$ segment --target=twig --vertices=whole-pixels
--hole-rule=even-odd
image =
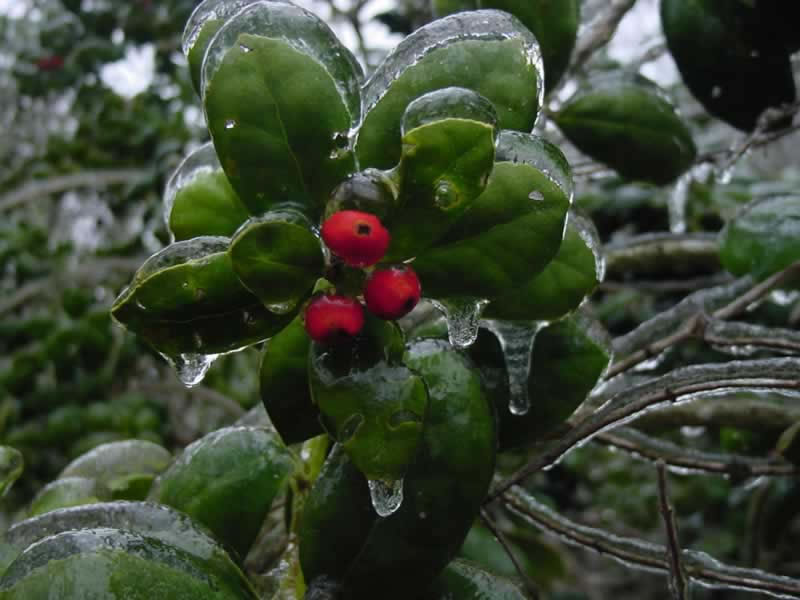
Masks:
[[[792,464],[780,458],[755,458],[733,454],[704,452],[683,447],[676,444],[649,436],[633,428],[620,428],[614,431],[600,433],[594,438],[595,442],[622,450],[640,458],[656,462],[661,461],[671,468],[683,472],[687,471],[723,475],[739,480],[751,477],[764,476],[785,476],[790,477],[800,475],[800,471]]]
[[[504,535],[499,529],[484,508],[480,512],[481,518],[485,525],[498,541],[509,558],[518,574],[524,583],[530,595],[532,600],[537,600],[540,596],[538,588],[525,571],[519,562]]]
[[[619,24],[627,13],[635,4],[637,0],[609,0],[607,9],[598,15],[592,22],[587,25],[585,33],[578,40],[568,72],[574,72],[580,70],[596,51],[607,43],[613,36]]]
[[[135,183],[152,176],[151,171],[139,169],[122,169],[116,170],[85,171],[69,175],[58,176],[39,181],[32,181],[25,184],[0,197],[0,212],[8,210],[26,202],[43,196],[59,192],[82,187],[104,187],[116,184]]]
[[[566,542],[610,557],[627,565],[644,570],[667,573],[669,569],[666,547],[627,537],[618,536],[607,531],[589,527],[572,522],[539,502],[520,488],[515,487],[502,497],[506,506],[528,522]],[[705,553],[691,550],[682,550],[681,555],[687,578],[708,587],[731,589],[767,594],[782,598],[800,598],[800,580],[773,574],[757,569],[734,567],[720,562]]]
[[[163,382],[161,383],[152,383],[136,384],[135,389],[146,392],[161,393],[169,393],[182,392],[218,406],[234,417],[241,417],[245,412],[242,406],[227,396],[211,388],[200,385],[191,388],[187,388],[178,383]]]
[[[698,365],[681,368],[617,394],[602,408],[585,419],[559,438],[549,443],[523,467],[498,487],[488,498],[487,503],[495,500],[512,486],[533,474],[556,463],[569,451],[585,443],[601,432],[626,423],[644,411],[662,404],[697,398],[721,390],[742,389],[746,390],[773,389],[800,390],[800,359],[788,358],[748,361],[734,361],[727,363]]]
[[[689,600],[690,596],[689,582],[686,577],[682,556],[674,510],[670,503],[665,462],[660,460],[656,462],[659,497],[659,509],[665,526],[667,537],[667,554],[669,561],[669,587],[674,600]]]
[[[734,403],[725,400],[669,405],[636,417],[634,423],[637,428],[646,431],[656,431],[676,428],[683,426],[709,426],[713,427],[726,426],[771,433],[784,430],[800,420],[800,407],[793,404],[784,405],[772,402],[745,398],[736,398]]]
[[[698,266],[714,271],[719,269],[719,251],[718,236],[714,234],[687,234],[660,233],[640,235],[628,238],[621,242],[607,244],[604,248],[608,276],[621,275],[628,275],[632,272],[661,272],[670,268],[674,269],[676,265],[691,265],[696,271]]]

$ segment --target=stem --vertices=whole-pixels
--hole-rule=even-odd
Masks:
[[[511,561],[515,569],[522,580],[525,584],[526,588],[530,595],[532,600],[537,600],[540,596],[538,588],[534,582],[530,578],[520,564],[504,535],[490,517],[485,509],[481,509],[480,514],[481,518],[485,525],[496,538]]]
[[[528,522],[568,543],[582,547],[615,559],[629,566],[645,570],[665,573],[669,571],[666,547],[637,539],[619,536],[603,530],[589,527],[572,522],[539,502],[520,488],[516,486],[502,497],[506,506]],[[739,590],[767,594],[780,598],[800,598],[800,581],[789,577],[776,575],[759,570],[729,566],[704,553],[691,550],[681,550],[681,556],[687,578],[706,587]]]
[[[682,556],[674,510],[670,503],[665,463],[662,459],[656,463],[659,494],[659,505],[660,513],[664,522],[667,536],[667,544],[669,564],[669,586],[674,600],[689,600],[691,594],[683,563]]]

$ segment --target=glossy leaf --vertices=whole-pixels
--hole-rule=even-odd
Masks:
[[[690,131],[665,96],[655,85],[642,77],[634,80],[613,76],[590,81],[588,89],[579,91],[569,99],[555,117],[555,122],[567,138],[579,149],[593,158],[608,165],[624,177],[661,184],[669,183],[686,171],[696,159],[696,148]]]
[[[488,99],[496,109],[499,127],[530,132],[534,124],[540,107],[543,90],[543,77],[540,52],[535,38],[518,20],[501,11],[476,11],[453,15],[434,21],[419,29],[403,40],[376,70],[364,86],[364,105],[367,112],[359,131],[356,149],[362,167],[391,168],[401,157],[401,122],[403,114],[410,103],[428,92],[453,86],[471,89]]]
[[[527,384],[531,407],[525,415],[515,415],[510,412],[508,378],[503,352],[495,336],[486,329],[481,329],[478,339],[468,352],[480,369],[482,380],[496,407],[499,420],[499,450],[506,450],[541,439],[564,422],[585,399],[611,361],[611,354],[606,335],[599,324],[578,314],[540,329],[531,326],[531,336],[535,336]]]
[[[755,128],[759,117],[766,109],[793,102],[797,98],[789,53],[780,36],[765,32],[759,23],[762,14],[761,9],[744,2],[720,2],[716,0],[661,0],[661,20],[668,47],[681,73],[684,83],[709,113],[742,130],[749,131]]]
[[[281,491],[293,467],[288,451],[273,433],[263,429],[247,427],[228,427],[213,432],[189,445],[168,469],[159,477],[149,495],[149,499],[178,509],[210,529],[220,541],[244,556],[255,538],[275,496]]]
[[[213,146],[209,143],[202,146],[186,157],[173,174],[167,184],[164,196],[164,210],[165,222],[174,242],[200,236],[231,236],[249,215],[230,185],[217,158]]]
[[[241,281],[269,310],[279,313],[285,313],[293,309],[299,301],[309,294],[324,266],[322,250],[319,239],[311,230],[311,223],[300,213],[290,210],[273,210],[260,217],[251,219],[238,231],[231,241],[229,253],[234,271]]]
[[[95,503],[110,500],[111,496],[107,488],[97,480],[84,477],[66,477],[51,482],[42,488],[36,495],[32,501],[27,516],[32,517],[58,509]]]
[[[12,562],[0,580],[0,598],[7,600],[56,597],[63,599],[102,598],[113,600],[148,600],[159,597],[168,597],[177,600],[244,600],[254,600],[256,596],[242,574],[231,564],[220,570],[190,552],[134,532],[105,528],[60,532],[30,546]]]
[[[508,579],[490,572],[469,561],[457,559],[450,563],[426,593],[421,596],[420,600],[448,600],[456,598],[460,600],[481,600],[489,598],[493,600],[524,600],[528,597],[518,586]]]
[[[430,297],[459,297],[496,298],[535,276],[557,253],[563,234],[565,221],[572,194],[571,176],[565,158],[552,144],[528,134],[502,131],[498,141],[496,163],[484,192],[438,244],[418,255],[413,264],[423,284],[423,293]]]
[[[271,421],[286,445],[307,440],[323,432],[319,417],[319,410],[312,400],[308,376],[308,358],[311,342],[305,330],[301,317],[297,316],[283,329],[265,343],[260,368],[260,390],[262,402]]]
[[[290,3],[263,2],[245,8],[223,26],[211,41],[203,66],[203,99],[210,132],[216,149],[230,182],[252,214],[261,214],[277,203],[294,202],[301,204],[310,217],[317,219],[330,192],[356,166],[348,147],[348,133],[360,117],[359,81],[360,67],[327,26],[311,13]]]
[[[484,312],[484,316],[491,318],[548,321],[558,319],[576,309],[603,279],[604,263],[599,236],[593,223],[587,218],[572,211],[569,216],[565,236],[555,257],[539,274],[524,285],[509,291],[491,302]]]
[[[505,11],[515,16],[534,34],[540,45],[544,67],[546,91],[551,91],[561,78],[568,66],[575,43],[580,22],[580,0],[433,0],[434,13],[439,17],[462,11],[479,9],[497,9]]]
[[[394,323],[369,317],[361,337],[352,343],[328,346],[312,343],[309,359],[309,379],[313,398],[323,416],[323,424],[329,432],[343,447],[355,464],[368,479],[390,481],[402,478],[416,452],[428,399],[425,385],[422,379],[401,362],[397,349],[402,347],[402,336]]]
[[[484,189],[494,163],[496,113],[490,102],[474,92],[461,88],[446,88],[424,95],[409,104],[402,121],[402,155],[397,171],[400,182],[399,206],[388,224],[392,235],[389,256],[398,259],[411,257],[441,237],[454,222],[467,210]]]
[[[24,466],[24,462],[22,454],[15,448],[8,446],[0,446],[0,498],[6,493],[23,472]]]
[[[166,356],[177,356],[184,353],[197,353],[208,354],[229,351],[267,338],[281,327],[288,319],[269,312],[240,282],[233,270],[228,250],[228,239],[220,237],[201,237],[172,244],[148,259],[136,273],[131,284],[117,299],[112,307],[112,315],[125,326],[145,339]]]
[[[736,275],[750,274],[760,279],[764,278],[785,268],[794,262],[800,260],[800,197],[788,196],[779,196],[756,200],[747,205],[734,219],[729,222],[720,234],[720,257],[724,267]]]
[[[126,440],[99,445],[72,461],[62,471],[58,478],[83,477],[93,479],[110,491],[113,499],[143,499],[147,494],[154,478],[167,468],[172,459],[171,454],[160,445],[144,440]]]

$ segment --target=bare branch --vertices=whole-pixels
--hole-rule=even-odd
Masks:
[[[504,535],[499,529],[484,508],[480,512],[481,519],[500,544],[512,563],[515,569],[525,585],[530,595],[532,600],[537,600],[540,596],[538,588],[522,567],[515,555]]]
[[[502,497],[506,506],[528,522],[570,544],[582,547],[612,558],[628,566],[648,571],[665,573],[669,571],[666,547],[631,538],[619,536],[603,530],[589,527],[572,522],[539,502],[520,488],[515,486]],[[687,578],[707,587],[764,593],[779,598],[800,598],[800,581],[789,577],[776,575],[761,570],[735,567],[720,562],[705,553],[689,550],[682,550],[681,555]]]
[[[659,509],[664,522],[667,536],[667,554],[669,561],[669,587],[674,600],[688,600],[691,596],[688,582],[685,572],[674,511],[669,499],[668,485],[665,464],[662,459],[656,462],[659,494]]]
[[[574,72],[580,70],[597,50],[608,43],[616,31],[619,24],[628,12],[635,4],[637,0],[609,0],[607,8],[603,11],[590,23],[585,28],[576,45],[569,71]]]

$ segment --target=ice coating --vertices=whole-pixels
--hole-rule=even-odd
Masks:
[[[386,482],[379,480],[368,480],[368,484],[372,505],[376,513],[381,517],[386,517],[397,511],[401,506],[403,499],[403,478],[390,482]]]
[[[574,193],[574,185],[572,177],[572,171],[568,161],[558,147],[544,139],[530,134],[513,131],[505,130],[500,132],[497,144],[496,162],[502,162],[523,163],[532,166],[541,172],[557,186],[562,190],[572,204]],[[529,198],[533,201],[540,201],[533,193]]]
[[[173,357],[162,354],[173,367],[180,381],[187,387],[192,387],[202,382],[206,374],[214,362],[220,355],[216,354],[183,353],[175,357]]]
[[[406,109],[401,122],[401,133],[404,137],[408,131],[434,121],[449,118],[465,119],[477,121],[497,126],[497,114],[493,104],[487,99],[474,91],[457,87],[448,87],[428,93],[411,102]]]
[[[537,40],[529,30],[515,17],[505,12],[496,10],[481,10],[458,13],[434,21],[416,31],[404,39],[386,59],[380,64],[364,86],[363,90],[364,110],[365,115],[379,102],[393,81],[399,77],[408,67],[417,63],[429,53],[454,42],[473,40],[503,40],[518,39],[522,41],[528,63],[533,66],[537,72],[537,90],[538,106],[542,106],[544,94],[543,60]]]
[[[449,298],[445,299],[430,299],[431,303],[442,312],[445,317],[447,324],[449,340],[452,345],[458,349],[465,349],[474,343],[478,335],[481,313],[488,303],[488,300],[472,298]]]
[[[239,46],[239,35],[248,34],[282,41],[296,50],[310,57],[323,66],[333,79],[349,111],[353,123],[359,122],[361,111],[360,84],[363,74],[361,67],[350,51],[344,47],[330,28],[311,12],[287,2],[262,1],[245,7],[223,25],[210,42],[203,62],[201,88],[204,93],[228,51]]]
[[[192,12],[184,28],[182,40],[182,50],[184,55],[188,55],[199,36],[204,25],[209,21],[216,20],[224,22],[246,7],[263,0],[204,0]],[[287,0],[270,0],[274,2],[284,2]]]
[[[213,173],[222,169],[212,142],[207,142],[185,157],[173,173],[167,183],[163,196],[163,216],[166,228],[169,233],[171,243],[175,242],[175,236],[171,230],[169,221],[177,194],[182,189],[196,179],[199,175]]]
[[[568,222],[577,232],[586,245],[591,251],[595,260],[595,276],[597,281],[601,283],[604,279],[606,270],[606,261],[599,234],[592,220],[576,211],[571,211],[568,215]]]

